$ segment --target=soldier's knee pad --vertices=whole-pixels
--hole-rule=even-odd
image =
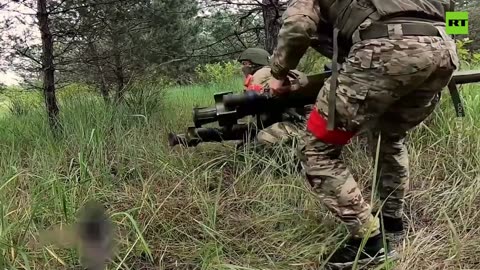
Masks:
[[[325,143],[337,145],[345,145],[349,143],[351,138],[356,134],[354,132],[344,131],[337,129],[330,131],[327,128],[327,122],[325,118],[319,113],[317,108],[314,107],[308,118],[307,123],[307,130],[312,133],[315,137]]]
[[[263,145],[272,145],[277,144],[281,141],[282,137],[278,134],[274,132],[275,131],[270,127],[267,128],[259,131],[256,137],[257,142]]]
[[[296,130],[293,124],[286,122],[279,122],[274,124],[260,131],[257,135],[257,142],[264,144],[278,144],[282,142],[290,141],[294,135]]]
[[[278,143],[278,138],[274,137],[270,134],[261,131],[261,132],[258,133],[256,137],[257,142],[263,145],[272,145]]]

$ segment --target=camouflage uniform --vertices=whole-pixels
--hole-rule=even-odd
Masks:
[[[267,51],[259,48],[249,48],[243,51],[237,60],[240,62],[247,61],[251,65],[245,65],[242,69],[245,76],[244,86],[246,91],[255,91],[261,93],[265,92],[272,78],[271,69],[269,66],[269,55]],[[304,136],[305,122],[279,121],[268,126],[259,131],[256,137],[257,141],[262,145],[277,145],[282,142],[290,142],[294,139],[300,139]],[[288,83],[296,84],[300,87],[304,87],[308,82],[307,76],[297,70],[292,70],[288,72]],[[274,118],[281,117],[276,115],[275,114]]]
[[[338,61],[343,65],[338,74],[335,96],[335,129],[327,130],[328,102],[332,78],[328,79],[320,91],[315,107],[307,122],[307,132],[300,150],[307,180],[326,206],[347,226],[355,243],[356,239],[369,235],[371,239],[380,234],[379,220],[371,214],[371,207],[364,199],[353,176],[340,157],[341,150],[353,136],[369,127],[374,127],[375,134],[381,133],[380,176],[380,196],[385,202],[381,212],[384,217],[398,218],[402,216],[404,195],[408,182],[408,154],[404,143],[406,133],[424,120],[434,109],[438,102],[440,92],[446,86],[458,64],[455,43],[446,34],[444,28],[444,12],[449,5],[435,0],[357,0],[343,10],[339,6],[349,1],[321,0],[291,0],[284,15],[284,22],[279,34],[278,44],[272,60],[272,76],[282,80],[288,70],[295,68],[308,46],[314,47],[322,54],[335,59],[332,46],[335,34],[332,25],[343,26],[338,33]],[[416,33],[406,24],[410,22],[416,25],[418,32],[423,31],[430,34]],[[374,22],[380,18],[392,15],[389,22]],[[352,27],[352,21],[362,18],[361,13],[366,14],[356,27]],[[430,20],[421,22],[416,16],[422,15]],[[372,33],[383,31],[385,35],[379,37]],[[398,18],[403,13],[410,18]]]
[[[300,122],[282,121],[273,124],[259,131],[256,138],[259,143],[263,145],[276,145],[282,142],[288,142],[295,138],[300,139],[304,137],[305,122]],[[247,90],[262,91],[268,86],[270,81],[272,78],[270,67],[263,67],[255,72],[251,77],[247,77],[245,83],[245,87]],[[300,85],[305,85],[307,81],[306,75],[296,70],[292,70],[289,75],[289,80],[294,81]]]

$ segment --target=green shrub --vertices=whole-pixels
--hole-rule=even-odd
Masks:
[[[167,81],[163,81],[156,83],[140,83],[135,85],[130,88],[124,100],[126,106],[131,114],[135,115],[139,115],[143,116],[148,117],[160,111],[162,106],[161,106],[165,91],[163,90],[167,87],[162,83],[167,83],[168,86]]]
[[[467,39],[457,40],[456,43],[457,47],[457,51],[461,64],[461,66],[466,68],[461,68],[468,70],[475,66],[479,66],[480,64],[480,53],[476,53],[471,51],[466,48],[466,44],[467,45],[473,42],[473,40],[466,38]]]
[[[235,61],[229,61],[227,62],[222,62],[210,64],[200,65],[195,68],[195,72],[198,79],[201,83],[224,83],[232,80],[234,77],[241,76],[241,68],[239,64]]]
[[[6,103],[9,104],[8,109],[11,114],[19,116],[20,115],[26,115],[29,111],[37,109],[43,106],[43,101],[44,101],[42,93],[39,91],[25,90],[21,88],[15,87],[10,87],[5,90],[3,94],[6,98]]]
[[[172,87],[176,85],[175,81],[167,76],[165,76],[161,75],[154,79],[151,83],[156,85],[156,87],[167,88],[168,88]]]
[[[97,93],[96,89],[94,87],[84,84],[77,83],[73,83],[66,86],[62,87],[58,89],[56,94],[58,99],[60,102],[73,98],[83,95],[91,95]]]
[[[297,69],[307,74],[309,74],[320,73],[324,71],[324,65],[327,63],[331,62],[330,60],[314,50],[315,49],[309,48],[305,54],[300,61],[300,62]]]

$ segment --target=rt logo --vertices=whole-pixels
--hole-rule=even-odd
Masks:
[[[468,12],[446,12],[446,33],[450,35],[459,35],[468,34]]]

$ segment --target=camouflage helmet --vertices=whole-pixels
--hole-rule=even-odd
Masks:
[[[269,65],[270,55],[266,50],[259,48],[248,48],[242,52],[238,58],[238,62],[244,61],[246,60],[258,65],[267,66]]]

